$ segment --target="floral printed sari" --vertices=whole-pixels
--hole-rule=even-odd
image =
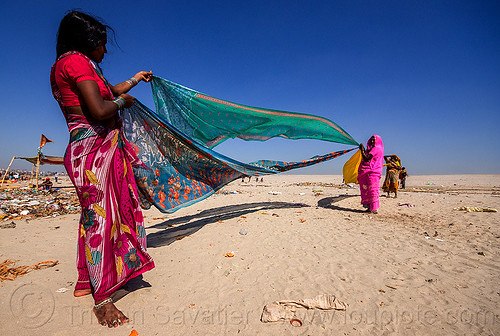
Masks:
[[[67,115],[62,102],[61,95],[54,78],[55,64],[51,72],[51,83],[54,96],[59,103],[66,118],[70,134],[70,140],[64,158],[65,167],[76,189],[82,209],[78,233],[77,259],[78,281],[75,290],[92,288],[95,301],[100,301],[108,297],[129,280],[153,268],[155,264],[146,251],[146,234],[132,167],[143,166],[123,134],[121,122],[117,116],[116,127],[108,128],[100,124],[89,122],[86,117],[78,115]],[[98,68],[88,57],[89,63],[100,77],[102,77]],[[58,61],[69,54],[60,56]]]

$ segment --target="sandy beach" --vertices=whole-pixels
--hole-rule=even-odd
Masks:
[[[342,176],[325,176],[278,175],[264,178],[264,182],[233,182],[208,199],[171,214],[163,214],[155,209],[145,211],[149,250],[157,267],[116,293],[117,305],[132,321],[116,329],[109,329],[99,325],[92,312],[92,297],[76,298],[72,295],[76,278],[75,263],[78,213],[48,218],[15,221],[17,227],[0,229],[0,259],[15,259],[18,265],[31,265],[48,260],[59,260],[58,266],[33,271],[14,280],[0,282],[0,335],[102,335],[129,335],[132,330],[144,335],[500,335],[500,214],[496,212],[468,212],[453,209],[463,206],[500,209],[500,175],[455,175],[409,176],[406,190],[401,190],[397,199],[381,196],[379,214],[371,215],[363,212],[357,187],[341,186]],[[286,322],[262,323],[260,318],[264,306],[274,301],[312,298],[320,294],[332,294],[347,305],[346,311],[297,310],[296,316],[302,323],[301,328]]]

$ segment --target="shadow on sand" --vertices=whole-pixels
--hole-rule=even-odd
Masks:
[[[140,275],[136,277],[129,280],[120,288],[114,292],[111,296],[113,300],[113,302],[117,302],[118,301],[122,298],[130,293],[140,289],[145,288],[152,287],[150,283],[144,280],[142,275]]]
[[[276,202],[261,202],[257,203],[249,203],[226,206],[205,210],[194,215],[175,218],[150,226],[149,229],[153,228],[162,230],[157,232],[151,233],[147,235],[147,244],[148,248],[160,247],[169,245],[174,241],[193,234],[206,225],[220,221],[227,220],[258,211],[275,209],[308,207],[308,205],[300,203]],[[170,227],[173,225],[181,225],[177,227]]]
[[[319,200],[318,203],[318,207],[320,207],[335,210],[352,212],[357,213],[364,213],[367,212],[363,210],[347,208],[336,205],[335,204],[335,203],[347,198],[354,197],[360,197],[357,195],[338,195],[340,196],[331,197],[327,197]]]

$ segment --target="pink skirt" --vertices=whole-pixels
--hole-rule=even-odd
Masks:
[[[381,174],[369,172],[357,176],[360,187],[361,199],[361,204],[367,208],[372,211],[376,211],[379,207],[380,183]]]
[[[131,163],[140,164],[130,145],[123,136],[121,129],[111,129],[82,122],[82,118],[75,118],[69,123],[71,138],[65,156],[65,167],[76,189],[82,209],[78,232],[77,258],[78,280],[75,289],[92,289],[95,301],[100,301],[108,297],[130,279],[154,268],[154,262],[146,250],[146,234],[142,212],[138,200],[138,194]]]

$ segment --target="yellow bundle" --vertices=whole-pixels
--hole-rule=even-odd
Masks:
[[[359,149],[344,165],[343,170],[343,175],[344,181],[346,184],[350,183],[354,183],[358,184],[358,168],[361,162],[362,157],[361,152]]]

